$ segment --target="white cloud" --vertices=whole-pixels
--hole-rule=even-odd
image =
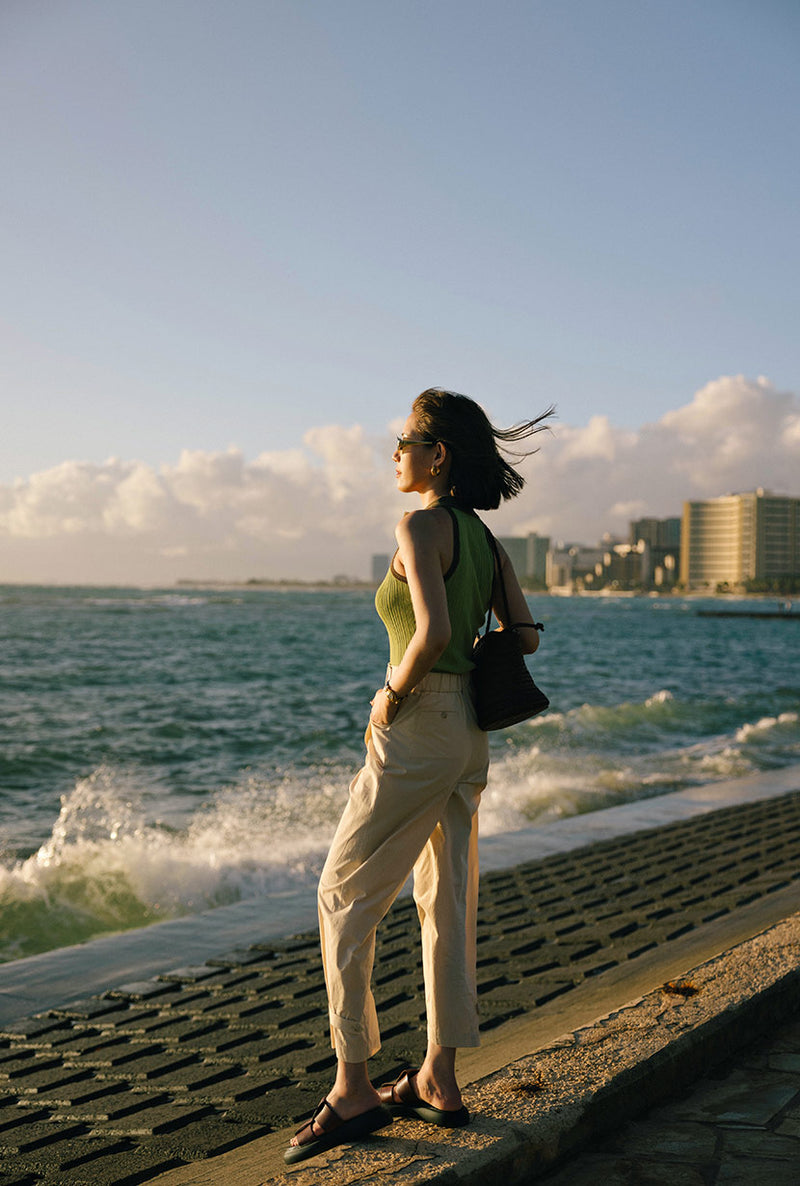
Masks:
[[[327,425],[308,429],[301,448],[261,454],[251,461],[235,446],[219,452],[183,451],[177,462],[156,468],[137,461],[110,460],[101,465],[71,460],[0,489],[0,580],[157,583],[191,576],[238,580],[253,576],[324,577],[340,572],[367,575],[371,552],[391,550],[393,523],[410,504],[394,491],[390,437],[371,441],[360,426]],[[519,498],[488,518],[498,533],[534,530],[557,537],[594,543],[606,531],[625,532],[630,517],[680,515],[683,500],[763,486],[800,496],[800,402],[795,394],[778,392],[766,379],[720,378],[700,389],[689,403],[636,430],[617,428],[606,415],[595,415],[585,427],[554,424],[552,435],[539,437],[540,452],[522,464],[527,484]]]
[[[232,447],[221,453],[183,450],[176,464],[154,468],[140,462],[112,459],[103,465],[69,461],[0,490],[0,580],[155,582],[193,576],[240,580],[253,576],[328,576],[339,572],[367,574],[370,550],[387,549],[398,505],[391,477],[388,441],[370,444],[361,428],[335,425],[310,429],[304,439],[305,448],[262,454],[249,463],[240,450]]]
[[[575,461],[600,459],[607,462],[613,462],[620,451],[635,440],[635,434],[623,433],[612,426],[608,417],[604,415],[597,415],[590,418],[588,425],[583,428],[565,428],[559,432],[559,457],[562,468]]]
[[[648,509],[647,504],[643,499],[637,500],[630,500],[618,502],[609,508],[609,514],[616,521],[620,519],[627,521],[644,517],[647,515]]]
[[[597,541],[606,530],[625,534],[629,519],[649,515],[661,517],[681,514],[683,501],[762,487],[800,496],[800,400],[793,393],[780,393],[764,378],[751,381],[742,376],[726,376],[703,386],[689,403],[634,431],[614,427],[603,417],[595,417],[583,428],[554,429],[554,438],[543,438],[542,450],[526,466],[527,485],[515,505],[497,515],[507,529],[532,530],[574,540]]]
[[[781,437],[781,444],[790,450],[796,450],[800,444],[800,413],[796,414],[788,414],[785,419]]]
[[[148,467],[140,463],[133,463],[113,490],[103,511],[103,525],[110,534],[121,533],[145,533],[168,530],[170,523],[170,511],[173,500],[170,490],[161,477]]]

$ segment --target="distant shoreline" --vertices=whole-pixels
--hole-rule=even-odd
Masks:
[[[790,602],[798,596],[764,592],[746,593],[742,592],[682,591],[671,589],[666,591],[652,590],[614,590],[606,589],[573,591],[557,586],[547,589],[529,587],[522,583],[522,588],[525,595],[565,598],[602,599],[612,598],[712,600],[719,601],[775,601]],[[338,578],[326,580],[292,578],[272,579],[251,578],[241,581],[192,578],[182,578],[174,582],[174,587],[201,589],[263,589],[297,591],[354,591],[375,590],[378,584],[374,581]]]
[[[253,578],[241,581],[184,578],[174,582],[174,587],[199,589],[204,588],[245,590],[249,589],[298,590],[315,591],[319,590],[336,591],[375,590],[376,586],[375,582],[352,579],[314,580],[292,579],[257,579]]]
[[[186,590],[249,590],[343,592],[376,591],[377,582],[353,578],[315,579],[288,578],[274,579],[249,578],[244,580],[180,578],[173,581],[152,583],[126,582],[86,582],[0,581],[0,589],[105,589],[153,591]],[[523,583],[522,588],[526,595],[538,597],[593,599],[711,600],[722,602],[731,601],[800,603],[800,595],[770,592],[724,592],[692,590],[688,591],[670,590],[585,590],[573,591],[557,586],[546,589],[530,587]]]

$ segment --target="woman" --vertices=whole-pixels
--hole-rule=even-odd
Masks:
[[[477,727],[470,691],[471,650],[491,602],[502,629],[506,615],[491,546],[474,508],[490,509],[519,492],[524,480],[498,452],[498,442],[520,442],[540,431],[550,412],[505,431],[494,428],[480,407],[466,396],[432,387],[416,398],[394,453],[398,491],[420,495],[422,508],[405,515],[396,527],[397,550],[375,602],[389,634],[390,660],[386,683],[375,692],[366,736],[367,761],[350,786],[350,796],[322,872],[318,895],[321,941],[337,1074],[334,1087],[285,1152],[287,1162],[299,1161],[344,1142],[360,1138],[405,1115],[451,1128],[469,1122],[454,1071],[457,1047],[479,1045],[475,960],[478,879],[477,809],[488,771],[488,736]],[[428,1042],[423,1065],[378,1091],[370,1081],[366,1062],[381,1046],[370,982],[376,929],[412,870],[422,936]],[[523,651],[533,653],[539,636],[509,560],[499,549],[511,621],[519,625]]]

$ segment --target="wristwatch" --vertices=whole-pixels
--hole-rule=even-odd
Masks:
[[[401,702],[406,698],[400,695],[392,688],[388,679],[387,678],[384,688],[388,701],[395,706],[399,706]]]

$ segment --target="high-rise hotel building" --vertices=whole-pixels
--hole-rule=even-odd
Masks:
[[[800,498],[777,495],[760,488],[755,491],[684,503],[681,536],[680,577],[684,587],[714,589],[722,583],[734,587],[753,580],[766,580],[800,575]]]

